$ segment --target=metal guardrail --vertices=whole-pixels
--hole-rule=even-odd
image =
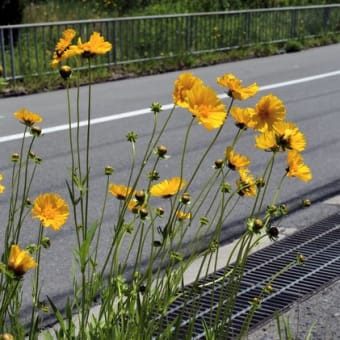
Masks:
[[[0,63],[3,69],[3,77],[8,80],[20,79],[29,76],[48,74],[54,72],[50,66],[54,48],[62,33],[67,28],[74,28],[85,41],[93,31],[100,31],[105,39],[113,43],[114,49],[105,56],[95,58],[93,67],[109,67],[114,65],[160,59],[190,54],[196,54],[217,51],[223,51],[244,46],[281,42],[299,38],[319,36],[331,32],[335,33],[340,32],[340,4],[333,5],[294,7],[188,14],[117,18],[16,25],[0,26]]]

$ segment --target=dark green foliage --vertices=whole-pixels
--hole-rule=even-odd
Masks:
[[[298,52],[302,50],[303,48],[303,44],[300,42],[296,40],[291,40],[287,42],[285,46],[285,49],[287,53]]]

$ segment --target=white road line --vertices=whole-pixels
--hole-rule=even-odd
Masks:
[[[305,77],[283,82],[260,86],[260,91],[265,91],[274,89],[282,87],[285,87],[326,78],[340,75],[340,70],[330,72],[306,77]],[[133,117],[146,114],[151,113],[150,108],[145,108],[143,109],[120,113],[93,119],[90,122],[91,125],[101,124],[110,121]],[[47,134],[67,130],[68,128],[68,124],[59,125],[51,127],[43,128],[43,134]],[[24,135],[21,133],[0,137],[0,143],[21,139]],[[172,108],[174,104],[166,104],[162,106],[163,110],[168,110]],[[87,121],[81,121],[79,124],[80,127],[87,126]],[[228,97],[225,93],[217,95],[221,98],[226,98]],[[78,124],[74,123],[70,127],[75,128]]]

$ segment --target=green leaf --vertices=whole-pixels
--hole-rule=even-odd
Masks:
[[[82,273],[85,269],[86,265],[89,260],[89,254],[90,246],[93,240],[98,226],[97,222],[94,222],[92,226],[88,229],[86,237],[82,243],[79,248],[79,256],[81,269]]]

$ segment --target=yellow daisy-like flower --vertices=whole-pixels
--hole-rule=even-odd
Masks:
[[[0,184],[0,194],[4,192],[5,188],[6,187]],[[0,172],[0,181],[2,181],[3,180],[3,176]]]
[[[45,193],[40,195],[35,199],[32,210],[32,217],[39,219],[44,227],[50,227],[56,231],[60,229],[66,222],[69,215],[69,208],[66,202],[62,197],[57,194],[53,193]]]
[[[283,121],[286,116],[286,109],[284,103],[277,97],[271,94],[262,97],[256,105],[255,110],[255,114],[253,115],[253,119],[255,123],[254,129],[262,131],[266,130],[270,130],[275,122]]]
[[[225,157],[228,163],[228,167],[232,170],[237,170],[241,168],[243,168],[249,165],[250,163],[250,159],[246,156],[244,156],[240,154],[235,153],[233,147],[229,146],[228,146],[225,151]]]
[[[13,244],[10,249],[10,251],[8,261],[8,268],[12,271],[18,276],[22,276],[23,275],[29,270],[34,268],[38,265],[37,263],[29,253],[27,250],[24,250],[20,249],[19,245]]]
[[[236,182],[238,189],[238,193],[240,196],[244,196],[251,197],[256,196],[257,192],[257,188],[256,181],[253,176],[249,173],[249,169],[245,168],[241,168],[240,170],[239,168],[239,178]]]
[[[89,41],[84,43],[83,44],[80,37],[78,40],[77,48],[81,51],[81,55],[86,58],[89,58],[95,56],[95,55],[104,54],[108,53],[112,48],[112,44],[109,42],[104,40],[104,37],[98,32],[93,32],[90,37]]]
[[[189,91],[187,93],[188,105],[189,103],[188,109],[197,119],[199,124],[201,124],[208,130],[216,129],[220,127],[224,124],[226,117],[226,109],[224,105],[217,95],[215,91],[209,87],[204,85],[196,85]]]
[[[189,212],[184,212],[180,210],[176,212],[176,216],[179,221],[181,221],[187,219],[191,219],[191,213]]]
[[[128,197],[134,195],[134,193],[132,193],[132,188],[124,185],[119,185],[111,183],[109,187],[109,192],[118,199],[120,200],[124,200]]]
[[[180,190],[184,188],[186,184],[185,180],[178,177],[174,177],[172,178],[167,180],[167,179],[159,183],[152,186],[150,190],[150,195],[158,197],[167,198],[172,196],[179,192]]]
[[[287,154],[287,176],[290,177],[296,177],[301,180],[306,182],[312,179],[312,174],[310,169],[304,162],[303,158],[299,152],[295,150],[289,150]]]
[[[174,83],[173,100],[176,105],[184,108],[188,108],[187,93],[188,91],[192,89],[195,84],[203,85],[203,81],[199,78],[189,72],[184,72],[186,73],[182,73]]]
[[[265,131],[263,132],[259,135],[255,137],[255,147],[267,151],[279,151],[279,146],[277,143],[277,137],[274,131],[272,130],[268,130],[270,131]]]
[[[233,118],[234,118],[236,126],[241,129],[252,128],[256,125],[252,118],[256,111],[252,108],[246,107],[248,108],[232,107],[230,113]]]
[[[21,108],[20,110],[14,113],[15,118],[17,119],[23,124],[29,127],[32,127],[35,123],[39,123],[43,121],[42,117],[38,114],[30,111],[25,108]]]
[[[306,140],[304,135],[293,122],[278,122],[273,124],[273,129],[277,136],[278,144],[284,152],[287,149],[295,150],[300,152],[304,150],[306,146]]]
[[[232,74],[226,74],[221,77],[217,77],[217,83],[223,87],[225,87],[229,89],[228,91],[228,95],[234,99],[241,100],[245,100],[255,95],[256,95],[259,90],[258,84],[254,83],[252,84],[247,87],[243,87],[242,85],[242,81],[236,77]]]
[[[79,54],[79,50],[78,52],[74,47],[74,45],[71,45],[72,41],[76,35],[76,31],[72,29],[66,29],[62,34],[62,38],[60,39],[56,45],[51,64],[52,67],[57,67],[59,63],[75,55]]]

